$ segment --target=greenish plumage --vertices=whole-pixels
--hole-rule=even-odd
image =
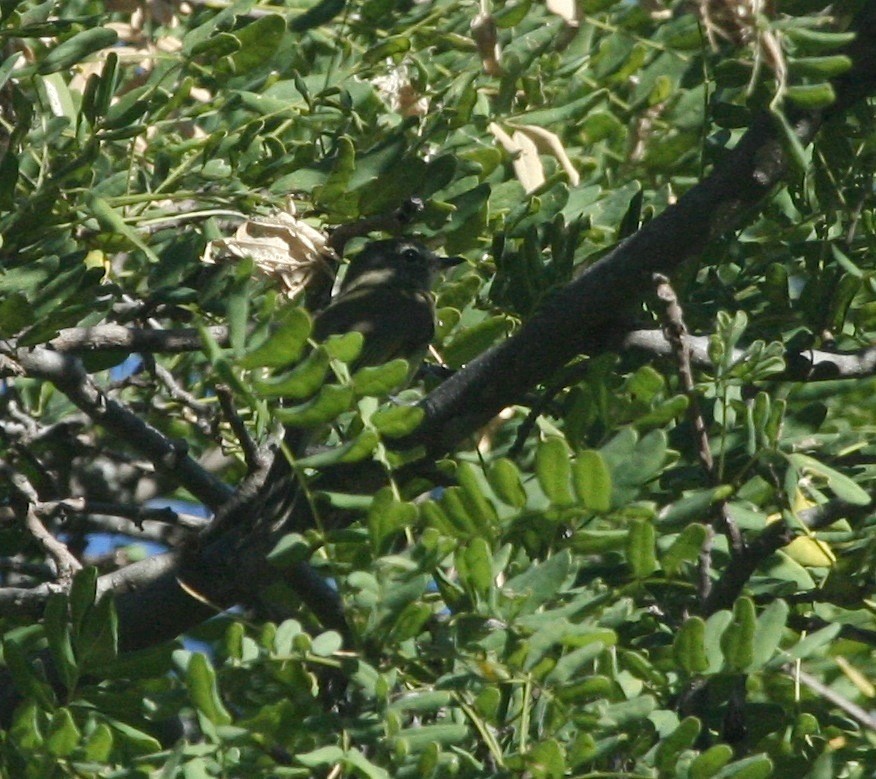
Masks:
[[[419,242],[406,239],[391,239],[368,243],[351,262],[338,292],[325,309],[316,316],[313,331],[314,340],[321,341],[332,335],[356,331],[364,336],[362,351],[350,369],[378,365],[400,357],[409,361],[412,373],[418,368],[434,335],[434,305],[430,289],[440,269],[458,264],[463,258],[438,256]],[[268,487],[263,510],[273,521],[279,520],[293,504],[297,491],[288,461],[281,453],[275,459],[267,479]],[[309,437],[304,430],[289,427],[286,432],[284,443],[287,449],[298,456],[304,453]],[[277,501],[284,505],[275,507]]]
[[[442,268],[459,262],[459,258],[441,258],[418,242],[404,239],[370,242],[350,264],[340,290],[325,310],[315,320],[314,337],[323,341],[328,335],[357,331],[364,336],[363,349],[354,368],[377,365],[399,358],[408,359],[414,368],[423,358],[434,333],[434,307],[430,291],[435,277]]]

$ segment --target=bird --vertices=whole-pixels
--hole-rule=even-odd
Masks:
[[[411,363],[411,377],[424,359],[435,332],[435,308],[431,289],[440,272],[463,262],[465,258],[440,256],[415,239],[393,238],[369,242],[351,261],[339,288],[326,307],[316,315],[311,335],[315,341],[320,342],[333,335],[359,331],[363,337],[363,346],[358,356],[350,366],[351,370],[379,365],[401,357]],[[280,522],[294,504],[298,492],[288,458],[280,451],[274,459],[265,482],[266,492],[262,510],[269,515],[271,524]],[[310,440],[308,432],[289,425],[284,435],[284,448],[294,456],[301,456]]]
[[[315,339],[321,341],[332,335],[356,331],[363,335],[363,348],[352,368],[376,366],[397,358],[405,358],[416,367],[422,360],[434,335],[435,315],[431,289],[439,272],[463,261],[462,257],[441,257],[416,240],[398,238],[370,242],[351,262],[338,292],[323,311],[316,316],[312,333]]]

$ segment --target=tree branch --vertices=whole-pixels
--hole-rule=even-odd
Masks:
[[[802,352],[786,352],[784,356],[786,367],[784,371],[775,374],[770,378],[781,381],[819,381],[870,377],[876,374],[876,347],[871,346],[854,352],[834,352],[813,349]],[[661,330],[650,330],[638,330],[627,333],[621,341],[622,348],[640,350],[656,356],[672,357],[672,349]],[[715,368],[708,354],[710,336],[698,336],[684,335],[684,342],[689,351],[692,365],[707,370]],[[745,359],[745,350],[737,347],[733,352],[733,362],[739,362]]]
[[[512,404],[582,351],[594,354],[613,347],[619,334],[612,332],[618,319],[649,292],[652,273],[669,274],[690,259],[700,256],[711,240],[739,226],[788,174],[790,164],[783,133],[776,119],[765,113],[756,119],[733,150],[727,152],[711,173],[683,196],[545,302],[541,309],[512,337],[485,352],[430,393],[420,404],[426,415],[417,430],[398,443],[402,447],[424,446],[429,456],[439,457],[487,422],[504,407]],[[855,23],[859,34],[848,50],[854,65],[843,77],[834,81],[837,102],[824,112],[802,112],[789,119],[801,144],[809,144],[825,119],[840,113],[876,89],[876,12],[870,3],[859,13]]]
[[[733,565],[728,566],[711,590],[703,605],[703,613],[708,616],[721,609],[730,608],[758,567],[774,553],[791,542],[801,532],[786,523],[783,519],[767,525],[747,547],[745,553],[734,558]],[[868,505],[851,504],[840,500],[833,500],[796,513],[797,518],[808,530],[815,530],[826,527],[842,518],[855,518],[872,513],[873,509]]]
[[[12,357],[26,375],[50,381],[87,415],[121,440],[129,442],[150,459],[159,472],[172,477],[208,507],[215,511],[234,491],[202,467],[188,455],[186,441],[173,441],[145,422],[122,404],[107,397],[90,379],[78,359],[40,347],[13,350]]]
[[[164,330],[149,328],[133,328],[112,324],[104,324],[91,327],[69,328],[61,330],[57,336],[45,345],[61,353],[87,353],[103,351],[123,351],[147,353],[173,353],[199,351],[203,346],[203,339],[199,330],[192,328],[172,329]],[[229,341],[229,328],[225,326],[213,326],[206,329],[211,337],[221,346],[227,346]]]

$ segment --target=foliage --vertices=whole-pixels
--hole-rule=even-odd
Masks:
[[[284,566],[306,559],[338,587],[355,640],[350,646],[304,611],[289,617],[295,594],[279,588],[251,612],[226,611],[193,631],[189,640],[120,653],[113,601],[99,597],[95,568],[87,567],[48,597],[40,623],[3,608],[3,661],[24,696],[0,742],[0,772],[10,776],[420,776],[864,777],[875,771],[873,721],[854,714],[874,695],[873,524],[867,519],[874,421],[873,377],[782,382],[787,356],[820,347],[854,353],[874,342],[874,130],[871,106],[861,105],[830,120],[808,150],[792,134],[793,111],[830,105],[834,79],[849,67],[844,24],[861,3],[834,3],[835,27],[819,2],[783,2],[781,15],[734,26],[713,2],[710,20],[699,22],[686,3],[581,0],[574,24],[552,7],[521,0],[492,7],[501,55],[473,22],[479,8],[456,0],[144,5],[133,16],[110,3],[48,0],[0,5],[0,82],[6,147],[0,166],[0,335],[20,348],[48,343],[64,328],[113,324],[200,328],[202,344],[195,350],[142,356],[133,375],[127,350],[84,352],[82,361],[101,386],[198,459],[224,448],[223,479],[234,484],[246,472],[238,433],[216,408],[226,385],[251,436],[262,442],[281,421],[324,430],[331,447],[297,463],[303,479],[327,465],[375,459],[389,484],[372,495],[313,487],[308,494],[321,522],[287,535],[264,565]],[[469,260],[440,283],[435,347],[457,369],[512,333],[562,285],[676,200],[709,172],[761,110],[784,125],[797,172],[738,233],[717,238],[702,261],[673,278],[690,332],[709,334],[711,366],[698,369],[693,393],[685,391],[676,363],[636,353],[593,355],[543,384],[560,388],[534,417],[520,404],[442,461],[428,481],[399,469],[413,457],[393,444],[420,423],[419,399],[435,378],[402,390],[409,368],[399,362],[349,373],[360,343],[346,336],[309,349],[310,319],[249,262],[204,265],[203,250],[246,216],[272,214],[289,194],[315,227],[389,213],[413,196],[426,204],[410,229]],[[0,450],[11,469],[25,473],[46,500],[81,495],[111,503],[136,503],[138,480],[118,466],[139,459],[138,441],[117,439],[83,417],[61,390],[37,376],[16,376],[3,388]],[[727,602],[707,609],[703,572],[718,589],[733,567],[731,524],[751,542],[782,520],[800,535],[766,557]],[[6,560],[43,560],[35,538],[4,515],[0,543]],[[850,510],[826,527],[804,528],[805,509],[839,498]],[[75,549],[95,530],[72,516],[53,527]],[[705,418],[714,465],[706,470],[693,428],[697,412]],[[164,498],[191,498],[163,474],[153,491]],[[649,299],[638,308],[643,327],[661,319],[661,303]],[[50,574],[25,570],[3,582],[32,584]],[[4,509],[21,507],[12,484],[0,486]],[[519,166],[528,138],[540,151],[526,172]],[[210,335],[216,323],[229,326],[227,343]]]

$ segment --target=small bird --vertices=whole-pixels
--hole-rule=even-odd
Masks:
[[[353,368],[378,365],[397,358],[408,359],[414,369],[421,362],[434,335],[434,305],[430,290],[439,272],[462,262],[462,257],[441,257],[416,241],[408,239],[388,239],[369,243],[351,262],[338,293],[316,318],[313,331],[314,338],[321,341],[330,335],[356,331],[364,336],[363,348]]]
[[[440,271],[461,263],[464,258],[439,256],[417,241],[408,239],[390,239],[368,243],[350,263],[339,290],[325,309],[316,316],[312,333],[318,342],[332,335],[356,331],[363,335],[363,348],[350,369],[379,365],[397,358],[404,358],[411,364],[412,376],[425,356],[435,331],[435,311],[431,288]],[[266,480],[267,491],[263,508],[272,523],[284,516],[294,503],[298,491],[292,477],[290,464],[281,452],[275,459]],[[310,438],[305,431],[289,426],[284,439],[285,448],[297,455],[302,454]]]

